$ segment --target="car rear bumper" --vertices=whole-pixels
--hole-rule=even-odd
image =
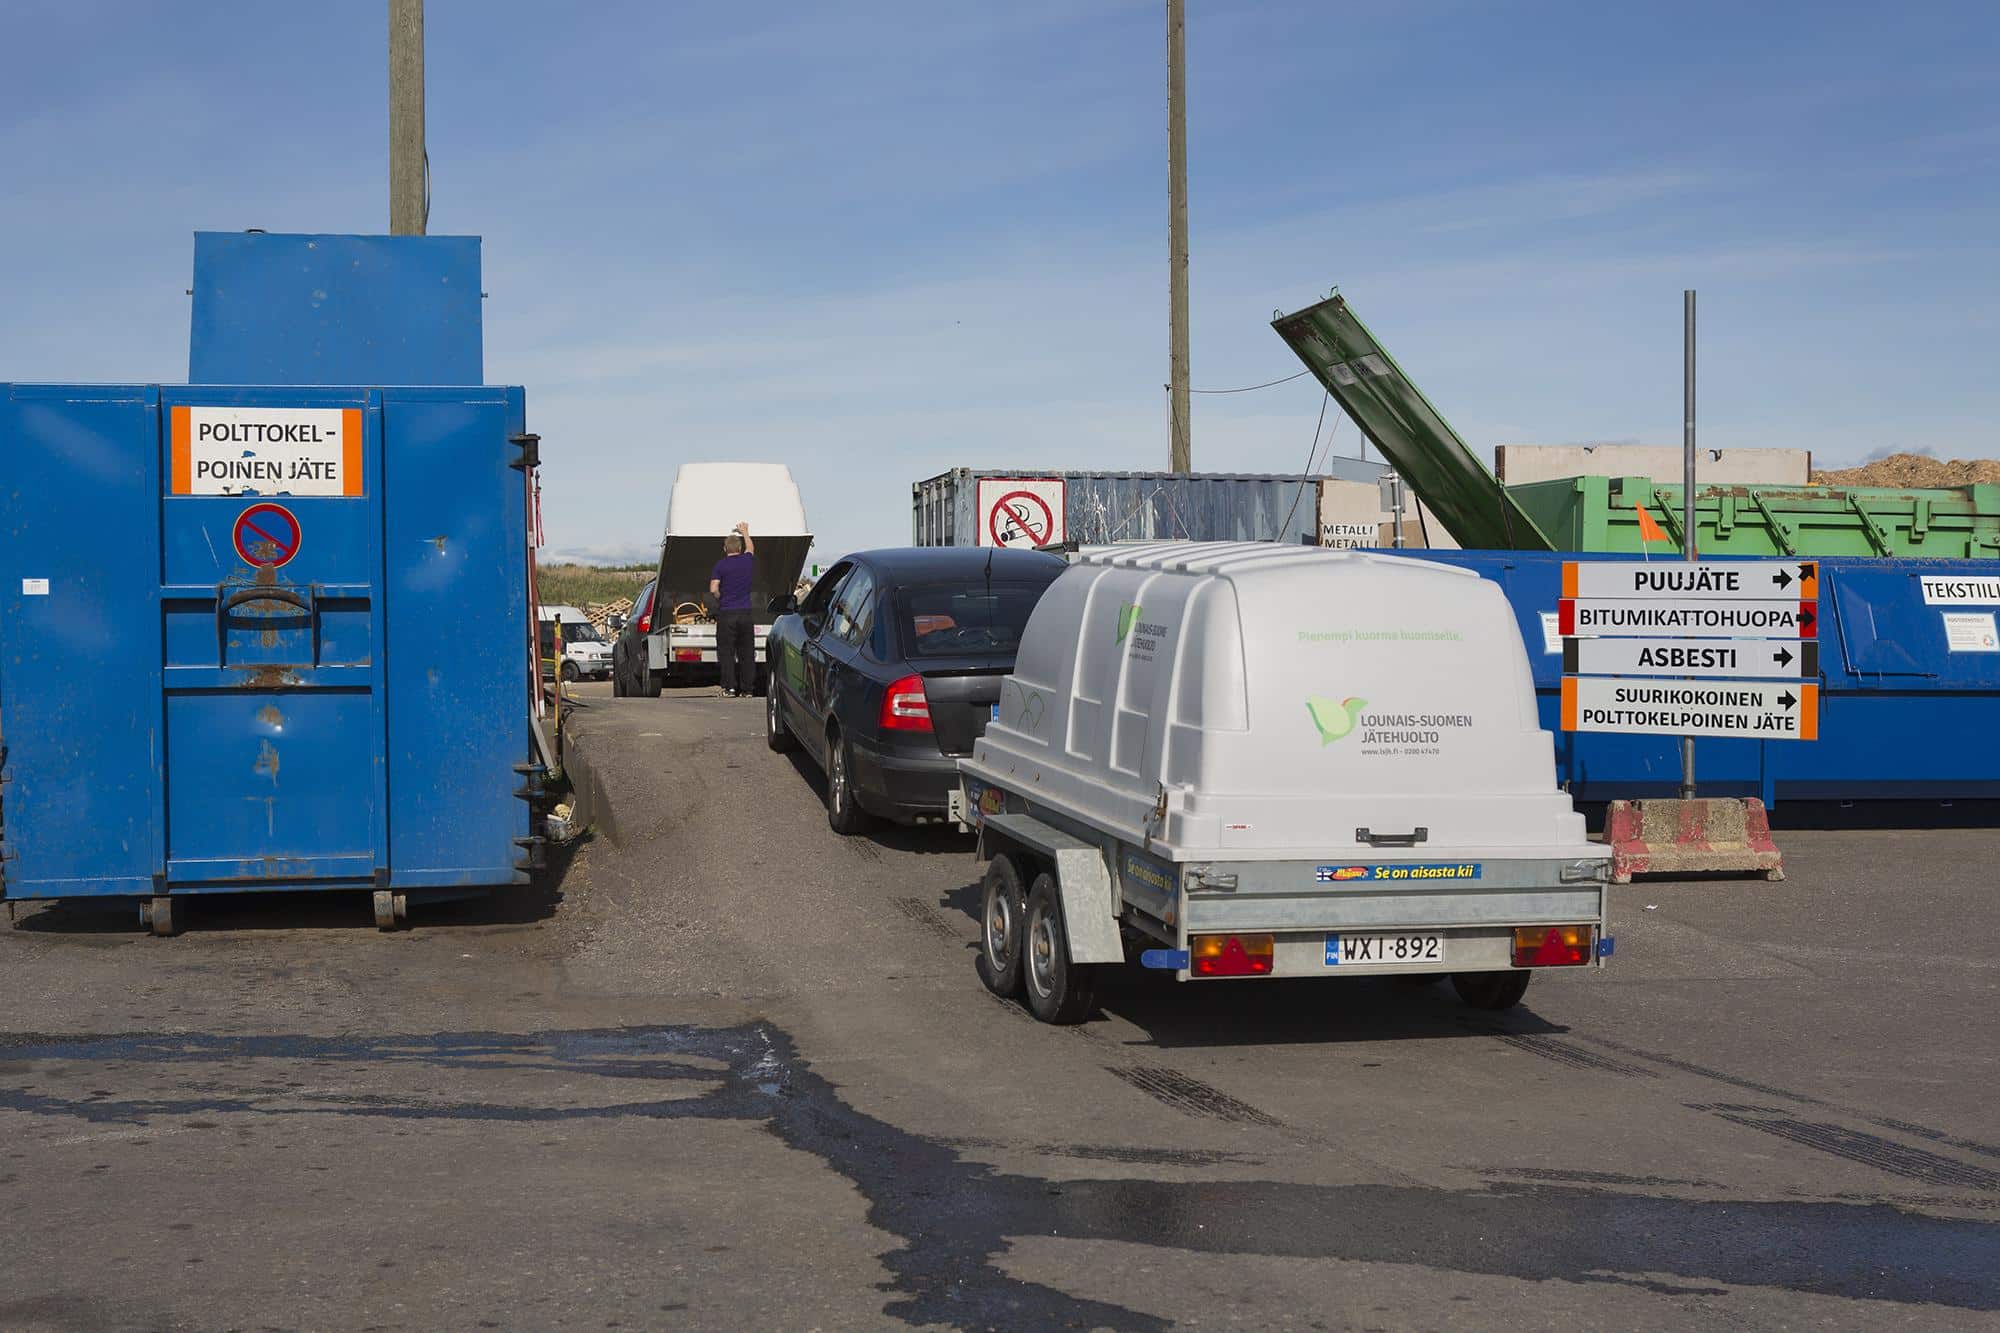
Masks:
[[[894,748],[885,750],[856,742],[851,749],[853,781],[863,807],[878,816],[902,822],[945,818],[951,794],[958,789],[958,772],[955,756]]]

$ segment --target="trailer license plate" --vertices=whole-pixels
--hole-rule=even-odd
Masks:
[[[1328,934],[1325,938],[1325,966],[1332,967],[1344,965],[1397,966],[1439,965],[1443,963],[1444,937],[1438,934],[1368,933]]]

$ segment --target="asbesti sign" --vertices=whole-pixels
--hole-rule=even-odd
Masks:
[[[1815,679],[1818,674],[1818,643],[1814,641],[1693,640],[1666,638],[1571,638],[1563,641],[1563,670],[1565,674],[1596,676],[1661,676],[1753,679],[1794,678]]]

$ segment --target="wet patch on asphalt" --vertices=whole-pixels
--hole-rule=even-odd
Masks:
[[[0,1038],[10,1073],[0,1081],[0,1111],[123,1127],[206,1116],[355,1117],[530,1123],[638,1118],[742,1120],[817,1158],[860,1190],[871,1224],[902,1241],[881,1260],[890,1272],[888,1314],[911,1322],[971,1329],[996,1325],[1165,1328],[1164,1319],[1008,1277],[995,1262],[1015,1236],[1038,1235],[1127,1242],[1199,1253],[1396,1263],[1522,1279],[1621,1284],[1678,1292],[1671,1279],[1980,1310],[2000,1310],[2000,1224],[1921,1215],[1883,1204],[1676,1199],[1613,1188],[1611,1180],[1559,1184],[1532,1180],[1468,1190],[1395,1184],[1329,1186],[1276,1180],[1210,1182],[1137,1178],[1055,1181],[970,1162],[952,1142],[923,1138],[858,1111],[796,1054],[789,1035],[764,1023],[717,1029],[662,1026],[514,1034],[475,1032],[353,1038],[184,1034]],[[327,1088],[338,1075],[402,1067],[429,1072],[548,1071],[566,1085],[581,1076],[656,1087],[585,1106],[412,1094],[368,1094]],[[167,1094],[141,1098],[51,1090],[118,1061],[182,1082]],[[1213,1089],[1177,1074],[1158,1089],[1206,1107]],[[1915,1170],[1907,1155],[1886,1161]]]

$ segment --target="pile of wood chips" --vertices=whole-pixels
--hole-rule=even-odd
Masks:
[[[2000,483],[2000,460],[1985,459],[1963,460],[1943,460],[1920,454],[1899,453],[1855,467],[1812,472],[1812,483],[1834,486],[1891,488],[1938,488]]]

